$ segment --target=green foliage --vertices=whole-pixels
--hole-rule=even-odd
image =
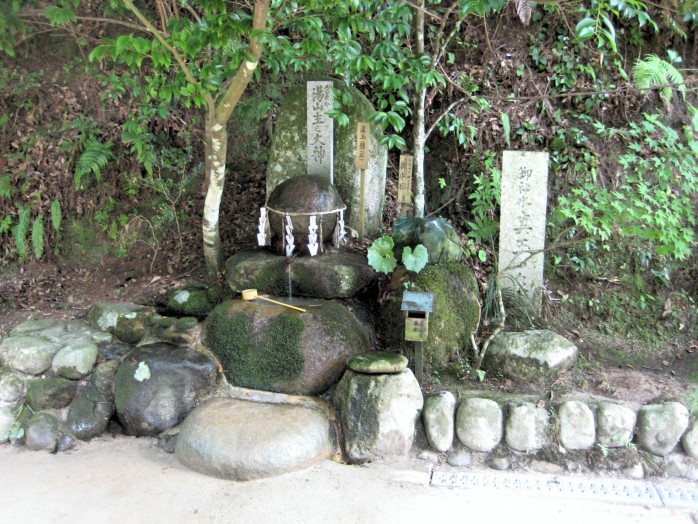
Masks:
[[[11,180],[10,175],[4,175],[0,177],[0,198],[5,198],[9,199],[14,195],[15,189],[12,184]]]
[[[429,258],[427,250],[421,243],[412,250],[409,246],[403,247],[402,258],[402,262],[407,270],[416,273],[418,273],[427,265]]]
[[[38,260],[42,258],[44,253],[44,245],[45,241],[44,236],[44,227],[43,222],[44,216],[40,215],[35,218],[32,226],[31,239],[32,246],[35,259]]]
[[[54,231],[58,234],[61,230],[62,220],[62,213],[61,204],[59,200],[53,200],[51,204],[50,211],[51,223]]]
[[[367,256],[369,265],[379,272],[387,274],[393,271],[397,266],[397,260],[393,251],[395,245],[392,236],[385,235],[376,239],[369,248]],[[421,243],[414,247],[414,250],[407,245],[402,251],[401,260],[406,269],[411,272],[418,273],[427,265],[429,258],[427,250]]]
[[[670,63],[653,54],[648,54],[642,59],[638,59],[635,64],[633,70],[633,78],[637,87],[642,90],[646,90],[658,87],[662,97],[668,107],[671,103],[675,87],[685,101],[686,87],[682,74]]]
[[[393,271],[398,264],[393,252],[394,242],[391,236],[383,236],[376,239],[368,249],[368,253],[367,256],[369,265],[379,272],[387,274]]]
[[[84,144],[83,149],[75,164],[75,175],[74,180],[76,189],[84,189],[86,186],[86,176],[92,174],[98,183],[102,177],[102,171],[114,157],[112,150],[114,144],[110,142],[103,143],[93,137]]]
[[[696,212],[695,205],[698,188],[697,132],[695,127],[686,127],[683,138],[674,130],[661,122],[659,115],[646,114],[640,123],[631,122],[626,128],[607,128],[597,121],[594,125],[597,133],[620,149],[618,160],[621,177],[611,188],[601,184],[598,178],[591,177],[571,190],[570,194],[560,196],[553,216],[559,228],[567,227],[566,239],[584,237],[587,255],[593,259],[593,251],[600,248],[610,251],[612,243],[620,234],[626,241],[637,242],[649,253],[675,260],[685,260],[692,256],[695,245]]]
[[[31,209],[27,206],[20,207],[18,224],[12,230],[15,243],[15,247],[20,261],[22,263],[26,261],[28,257],[27,235],[31,221]]]
[[[472,220],[467,222],[470,231],[466,234],[480,245],[487,241],[492,241],[499,229],[497,210],[500,204],[501,194],[501,171],[494,166],[494,155],[488,152],[484,154],[483,164],[484,170],[478,174],[473,175],[473,192],[467,197],[471,202],[471,212]]]

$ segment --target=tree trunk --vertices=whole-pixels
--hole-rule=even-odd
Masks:
[[[213,115],[208,114],[206,119],[205,130],[205,165],[206,177],[209,181],[205,201],[202,220],[204,257],[209,273],[218,274],[222,267],[222,254],[219,227],[219,212],[225,181],[225,166],[227,150],[227,130],[225,124],[218,123]]]
[[[413,141],[414,213],[414,217],[423,217],[425,212],[425,184],[424,161],[424,151],[426,139],[425,122],[426,83],[419,79],[415,84],[416,97],[414,110]],[[421,0],[419,6],[423,9],[417,9],[415,15],[415,37],[416,43],[415,50],[418,57],[425,52],[424,36],[425,22],[424,13],[425,1]]]

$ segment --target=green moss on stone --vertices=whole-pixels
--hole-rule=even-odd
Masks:
[[[226,376],[234,385],[262,389],[270,389],[275,382],[291,380],[300,377],[304,367],[304,358],[301,348],[302,334],[305,324],[296,316],[284,313],[272,318],[261,336],[261,340],[252,340],[252,320],[247,314],[240,312],[230,316],[225,302],[208,316],[205,340],[209,348],[215,353],[222,363]]]
[[[470,334],[477,331],[480,319],[480,311],[477,282],[471,268],[457,263],[451,262],[427,267],[414,278],[414,291],[434,293],[434,311],[429,323],[429,334],[424,349],[425,360],[433,368],[440,368],[446,365],[456,351],[466,355],[471,345]],[[397,296],[382,307],[381,326],[387,348],[401,347],[411,349],[411,343],[404,342],[404,314],[400,309],[402,297]]]

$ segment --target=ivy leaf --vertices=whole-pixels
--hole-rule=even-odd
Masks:
[[[418,273],[425,267],[428,261],[428,252],[424,245],[418,244],[413,250],[409,247],[404,247],[402,257],[402,262],[405,266],[407,270]]]
[[[394,243],[392,238],[388,236],[384,236],[375,240],[368,250],[368,261],[369,265],[379,272],[387,274],[394,270],[397,264],[397,261],[394,256],[393,251]]]

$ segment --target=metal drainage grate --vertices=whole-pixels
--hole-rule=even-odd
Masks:
[[[442,472],[434,471],[430,485],[438,487],[455,487],[473,489],[484,489],[507,490],[522,492],[548,494],[626,503],[637,503],[671,507],[698,508],[698,489],[657,486],[649,482],[614,479],[587,479],[538,476],[515,474],[463,472]]]

